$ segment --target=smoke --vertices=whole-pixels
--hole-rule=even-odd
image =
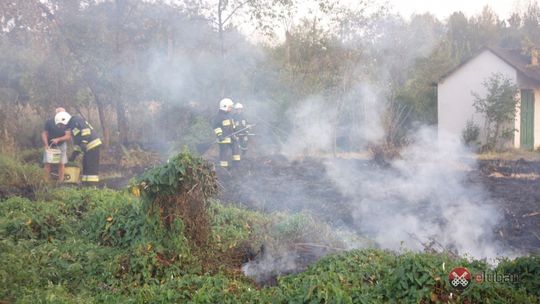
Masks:
[[[299,172],[306,180],[319,180],[314,187],[306,186],[291,176],[285,176],[276,170],[273,183],[279,184],[280,193],[275,192],[276,188],[263,181],[262,183],[271,189],[265,191],[263,186],[247,183],[245,187],[253,187],[267,205],[286,206],[287,210],[298,211],[307,210],[330,225],[334,238],[340,241],[339,247],[344,249],[376,247],[398,251],[402,250],[425,251],[448,251],[464,256],[493,259],[502,256],[515,256],[513,252],[497,243],[494,233],[503,216],[481,184],[473,182],[470,172],[477,169],[474,156],[457,138],[437,133],[435,128],[424,126],[412,135],[413,143],[402,151],[400,158],[389,162],[389,166],[380,166],[369,160],[345,158],[323,158],[320,162],[323,168],[317,168],[318,177],[311,177],[309,172]],[[257,259],[244,265],[243,272],[259,282],[268,283],[278,275],[301,271],[307,266],[302,253],[285,239],[283,246],[265,252]],[[332,141],[325,137],[317,137],[321,128],[325,130],[329,123],[323,118],[311,120],[322,124],[303,125],[289,141],[296,144],[291,151],[306,153],[306,149],[328,149],[323,144]],[[310,107],[305,105],[293,113],[298,120],[320,108],[320,99],[310,99],[314,106]],[[301,241],[326,244],[328,238],[319,233],[309,236]],[[332,199],[312,190],[320,184],[332,185],[324,192],[337,201],[321,202]],[[333,251],[310,252],[312,262]],[[309,166],[310,160],[304,160],[308,165],[292,170],[302,170]],[[251,176],[254,181],[259,177]]]
[[[424,126],[409,135],[411,144],[402,151],[399,159],[391,161],[384,167],[365,159],[322,158],[323,169],[318,171],[320,184],[333,186],[335,201],[320,203],[321,195],[308,186],[301,188],[293,177],[276,174],[274,184],[280,184],[280,191],[290,194],[287,202],[283,203],[283,196],[248,182],[249,187],[253,187],[266,205],[286,205],[288,210],[308,210],[331,224],[336,234],[342,230],[354,232],[355,237],[342,240],[345,248],[378,247],[391,250],[436,251],[448,251],[477,258],[493,258],[512,255],[508,250],[497,243],[494,232],[502,217],[489,195],[479,183],[474,183],[470,178],[470,172],[476,169],[474,155],[461,144],[459,138],[438,134],[433,127]],[[378,23],[381,38],[373,43],[372,57],[382,63],[373,69],[378,77],[369,82],[357,77],[354,85],[336,99],[325,96],[312,96],[303,100],[285,114],[294,126],[281,150],[294,165],[298,160],[298,156],[315,155],[323,156],[332,151],[339,152],[341,148],[338,141],[341,136],[349,138],[349,147],[366,148],[368,144],[380,144],[386,135],[384,115],[396,86],[401,85],[407,80],[407,71],[419,57],[428,54],[438,39],[439,32],[422,32],[422,25],[434,21],[430,16],[418,16],[405,34],[398,26],[402,20],[391,19],[389,27],[384,22]],[[282,274],[300,270],[304,264],[298,262],[299,252],[294,248],[284,246],[279,250],[264,253],[257,260],[244,265],[244,274],[260,280],[272,274]],[[362,74],[366,67],[359,66],[352,69]],[[313,242],[325,241],[314,236]],[[403,37],[389,40],[384,37]],[[424,45],[418,41],[423,35]],[[301,172],[305,178],[310,172]],[[319,258],[327,252],[319,252]],[[396,48],[405,51],[396,53]]]
[[[459,141],[437,136],[434,129],[426,127],[418,131],[414,136],[415,143],[402,152],[402,158],[391,163],[391,168],[372,170],[362,170],[336,162],[327,162],[328,173],[341,191],[353,199],[351,205],[353,212],[355,229],[371,238],[381,247],[396,250],[403,248],[414,250],[423,250],[428,244],[437,245],[432,249],[456,251],[460,254],[467,254],[478,258],[495,257],[503,252],[495,243],[493,233],[501,217],[488,196],[479,185],[470,183],[467,173],[475,168],[474,156],[462,146]]]
[[[321,97],[315,96],[307,99],[287,112],[287,117],[292,123],[292,129],[290,135],[284,145],[282,151],[284,155],[294,156],[301,155],[312,155],[316,152],[326,151],[332,144],[332,130],[334,130],[334,125],[331,121],[335,120],[336,110],[328,106],[326,101]]]
[[[297,264],[297,260],[298,256],[292,251],[284,248],[280,251],[274,252],[270,254],[263,254],[261,258],[247,263],[242,266],[242,270],[245,275],[252,278],[259,283],[272,283],[276,276],[286,274],[297,272],[301,269],[301,266]]]
[[[471,183],[468,173],[476,168],[475,156],[456,138],[437,133],[433,127],[424,126],[411,136],[412,144],[402,151],[400,159],[390,162],[390,167],[355,165],[354,160],[328,159],[324,161],[325,174],[346,201],[346,209],[351,211],[353,222],[350,228],[371,239],[380,247],[395,250],[402,248],[422,250],[429,246],[436,250],[450,250],[479,258],[494,257],[503,253],[495,243],[493,233],[502,216],[480,184]],[[336,113],[328,109],[327,102],[320,97],[313,97],[306,100],[287,114],[295,123],[295,128],[281,151],[291,159],[299,155],[303,156],[332,150]],[[353,133],[362,143],[377,142],[385,135],[381,117],[385,103],[380,92],[375,86],[357,85],[357,92],[349,95],[350,100],[357,101],[356,106],[362,109],[362,119],[355,127],[351,126]],[[305,192],[305,199],[310,201],[310,195]],[[311,203],[308,208],[321,208]],[[297,198],[299,191],[291,191]],[[335,219],[328,222],[340,222]]]
[[[345,125],[351,130],[351,137],[356,140],[356,146],[363,147],[368,143],[376,142],[382,139],[385,134],[381,120],[384,109],[384,92],[378,87],[364,83],[359,83],[349,92],[345,98],[344,102],[349,105],[348,113],[350,113],[354,118]]]

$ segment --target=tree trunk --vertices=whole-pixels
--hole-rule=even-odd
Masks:
[[[292,38],[290,33],[287,29],[285,32],[285,40],[286,58],[286,65],[289,69],[291,65],[291,46]]]
[[[116,97],[115,106],[117,117],[117,123],[119,135],[119,142],[122,144],[127,144],[129,139],[129,133],[128,123],[126,115],[125,105],[123,101],[125,88],[124,79],[125,75],[124,64],[123,51],[121,43],[122,29],[122,20],[124,13],[127,4],[125,0],[115,0],[115,51],[116,61],[120,68],[120,74],[118,80],[119,87],[118,89],[119,93]]]
[[[225,60],[224,37],[224,23],[223,16],[224,4],[224,0],[219,0],[218,5],[218,29],[221,59],[220,62],[220,91],[221,96],[225,96],[227,92],[226,91],[225,68]]]
[[[108,147],[110,144],[110,131],[107,120],[105,116],[105,111],[103,103],[99,97],[94,92],[94,98],[98,109],[98,113],[101,127],[102,130],[103,140],[104,147]]]
[[[222,17],[223,11],[223,0],[219,0],[218,5],[218,28],[220,45],[220,49],[221,57],[224,58],[224,46],[223,23]]]
[[[117,100],[115,103],[117,118],[118,124],[119,140],[121,144],[126,145],[129,141],[129,131],[128,122],[126,114],[125,107],[124,103],[120,100]]]

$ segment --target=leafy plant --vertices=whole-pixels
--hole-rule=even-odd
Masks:
[[[520,257],[513,260],[507,260],[501,261],[496,269],[496,271],[502,274],[517,276],[517,280],[513,282],[508,282],[516,289],[525,290],[529,294],[535,295],[540,300],[540,289],[537,287],[540,286],[540,256],[531,256],[529,257]]]
[[[515,119],[518,102],[517,96],[519,91],[516,85],[512,80],[507,78],[502,73],[495,73],[490,78],[483,82],[483,85],[487,91],[486,97],[481,97],[478,93],[472,92],[475,99],[473,104],[477,112],[483,114],[485,118],[486,149],[490,150],[499,149],[503,143],[500,141],[509,139],[513,134],[514,129],[513,124]]]
[[[143,206],[146,211],[161,218],[166,227],[170,229],[171,225],[177,218],[181,218],[184,224],[187,236],[198,246],[202,246],[208,241],[209,229],[207,210],[207,200],[217,193],[217,180],[214,173],[211,169],[210,164],[201,158],[193,156],[189,151],[185,151],[169,159],[167,163],[148,170],[135,183],[140,189],[143,201]]]
[[[41,197],[47,193],[47,186],[43,176],[43,172],[36,164],[24,164],[15,159],[2,154],[0,154],[0,199],[7,197],[20,195],[32,198]]]
[[[537,256],[523,257],[513,260],[503,260],[495,269],[483,261],[469,260],[449,255],[411,252],[399,253],[377,249],[361,249],[329,254],[299,274],[279,276],[274,287],[261,287],[239,272],[240,265],[227,259],[243,241],[255,246],[263,242],[273,242],[288,250],[297,249],[294,245],[307,240],[323,239],[322,245],[337,246],[338,239],[327,238],[327,228],[308,214],[263,214],[222,204],[215,200],[210,201],[207,209],[210,225],[212,242],[196,250],[205,250],[210,258],[200,259],[186,234],[184,222],[179,216],[167,226],[163,219],[145,209],[146,202],[124,191],[92,189],[63,189],[54,190],[47,201],[33,201],[26,198],[14,197],[0,202],[0,301],[27,303],[53,302],[58,303],[167,303],[172,302],[215,303],[484,303],[538,303],[539,260]],[[474,283],[462,292],[453,289],[447,279],[448,271],[457,266],[467,267],[473,273],[494,271],[507,274],[519,274],[519,282],[492,282]],[[210,268],[207,263],[218,265]]]
[[[461,138],[464,144],[468,146],[470,146],[475,143],[477,142],[480,132],[480,127],[471,119],[472,120],[467,120],[466,125],[462,132]]]

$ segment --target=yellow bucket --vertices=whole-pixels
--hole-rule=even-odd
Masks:
[[[79,183],[80,169],[79,167],[65,167],[64,176],[64,183]]]

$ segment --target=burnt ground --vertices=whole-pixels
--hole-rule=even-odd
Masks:
[[[329,221],[334,221],[338,219],[348,225],[352,220],[348,207],[349,198],[341,194],[332,181],[328,178],[324,164],[319,159],[307,159],[289,162],[285,157],[278,155],[263,157],[254,160],[247,159],[243,161],[240,168],[232,168],[228,170],[217,168],[218,177],[222,186],[219,198],[224,202],[232,202],[243,205],[251,209],[266,212],[273,212],[278,211],[293,212],[308,211]],[[336,212],[340,216],[335,216]],[[332,223],[338,225],[341,223]]]
[[[512,247],[535,253],[540,254],[540,161],[528,161],[521,159],[516,161],[493,160],[485,161],[479,161],[479,169],[470,173],[470,179],[474,182],[479,182],[487,189],[491,196],[493,202],[495,202],[504,215],[504,220],[499,227],[498,236],[504,243]]]
[[[220,197],[223,202],[234,202],[252,209],[268,212],[281,211],[308,211],[336,226],[349,225],[353,222],[349,205],[350,198],[340,192],[329,176],[321,160],[309,158],[291,162],[281,155],[244,159],[241,167],[227,170],[218,169],[217,173],[222,187]],[[491,160],[478,162],[478,168],[468,171],[463,182],[481,186],[486,190],[491,202],[505,217],[494,232],[501,243],[523,253],[533,253],[540,254],[540,162],[520,160],[516,161],[505,161]],[[380,170],[393,170],[387,165],[368,160],[350,159],[341,159],[346,165],[373,172]]]
[[[266,212],[295,212],[306,211],[334,226],[354,226],[350,204],[351,198],[341,193],[329,176],[322,159],[314,158],[305,158],[301,160],[291,161],[281,155],[271,155],[244,159],[240,168],[232,168],[228,170],[216,169],[220,184],[220,198],[223,202],[239,204],[251,209]],[[480,186],[486,190],[492,204],[504,216],[494,233],[500,242],[519,251],[540,254],[540,161],[521,160],[479,160],[477,167],[467,172],[464,182]],[[104,177],[100,183],[101,187],[120,189],[126,187],[130,178],[144,171],[143,167],[124,171],[114,164],[105,164],[100,167]],[[375,174],[380,171],[393,169],[386,163],[360,159],[338,159],[349,167]]]

